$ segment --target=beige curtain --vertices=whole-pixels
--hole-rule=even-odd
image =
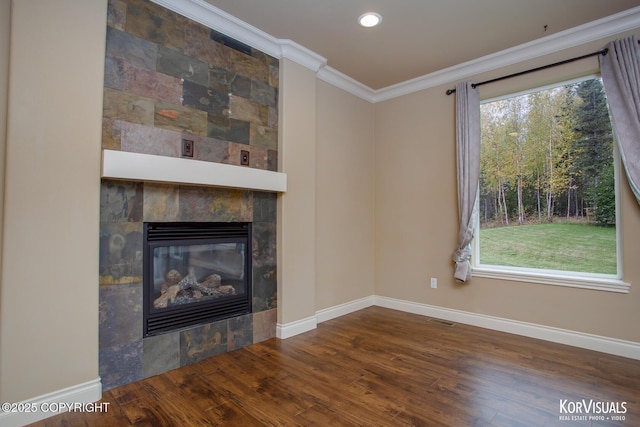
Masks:
[[[608,52],[600,57],[601,74],[610,109],[612,122],[615,130],[616,141],[630,185],[636,198],[640,204],[640,66],[638,48],[638,41],[635,35],[627,38],[611,42],[607,46]]]
[[[457,281],[465,282],[471,279],[471,266],[470,262],[471,254],[470,243],[474,237],[475,225],[474,219],[479,178],[480,160],[480,109],[479,92],[469,81],[456,85],[456,140],[459,228],[458,243],[452,257],[455,262],[455,271],[454,276]]]

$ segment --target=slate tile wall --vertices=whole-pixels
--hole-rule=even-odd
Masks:
[[[103,180],[101,188],[100,283],[100,377],[106,390],[274,337],[277,317],[276,194],[180,185]],[[182,138],[194,140],[194,160],[240,165],[240,150],[250,151],[250,167],[276,171],[278,130],[278,60],[237,41],[146,0],[109,0],[106,54],[102,148],[174,157],[180,157]],[[146,221],[253,221],[253,313],[150,338],[142,338],[142,225]]]
[[[146,0],[109,0],[107,29],[103,129],[103,148],[179,157],[181,138],[195,139],[195,159],[235,164],[239,162],[238,144],[255,160],[250,167],[277,171],[278,107],[279,63],[277,59]]]

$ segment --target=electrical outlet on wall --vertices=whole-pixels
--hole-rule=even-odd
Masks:
[[[250,163],[250,152],[245,150],[241,150],[240,164],[243,165],[248,166]]]
[[[194,151],[194,141],[192,140],[182,139],[182,142],[181,153],[183,157],[193,157]]]
[[[437,278],[433,278],[433,276],[430,280],[430,287],[433,289],[437,288]]]

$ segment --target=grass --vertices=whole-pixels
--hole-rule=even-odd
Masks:
[[[616,231],[614,227],[604,227],[580,223],[563,222],[557,223],[510,226],[480,229],[480,262],[484,264],[585,272],[593,273],[616,274]]]

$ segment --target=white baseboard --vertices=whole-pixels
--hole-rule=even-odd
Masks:
[[[320,323],[345,315],[374,305],[374,296],[370,296],[362,298],[356,300],[318,311],[316,313],[317,322]]]
[[[282,339],[289,338],[302,333],[307,332],[311,330],[316,329],[317,323],[316,316],[310,316],[310,317],[285,324],[278,323],[276,326],[276,337]]]
[[[315,329],[318,324],[359,310],[371,306],[377,306],[425,316],[438,318],[451,321],[548,341],[630,358],[640,360],[640,343],[628,341],[585,333],[525,322],[424,304],[386,297],[373,295],[325,309],[317,311],[315,316],[286,324],[278,324],[276,334],[278,338],[285,339]]]
[[[434,306],[391,298],[378,296],[374,296],[374,305],[397,310],[446,320],[539,339],[630,358],[640,360],[640,343],[601,336],[552,327],[463,311]]]
[[[276,336],[281,339],[285,339],[317,328],[317,323],[321,323],[359,310],[373,305],[374,296],[369,296],[325,309],[317,311],[315,315],[304,319],[284,324],[278,323],[276,327]]]
[[[76,404],[77,411],[83,409],[81,404],[88,404],[99,401],[102,396],[102,388],[100,378],[94,380],[49,393],[17,403],[13,405],[16,412],[5,412],[0,409],[0,426],[5,427],[18,427],[33,423],[53,416],[63,412],[67,412],[69,407]],[[108,410],[108,406],[101,409],[103,411]]]

